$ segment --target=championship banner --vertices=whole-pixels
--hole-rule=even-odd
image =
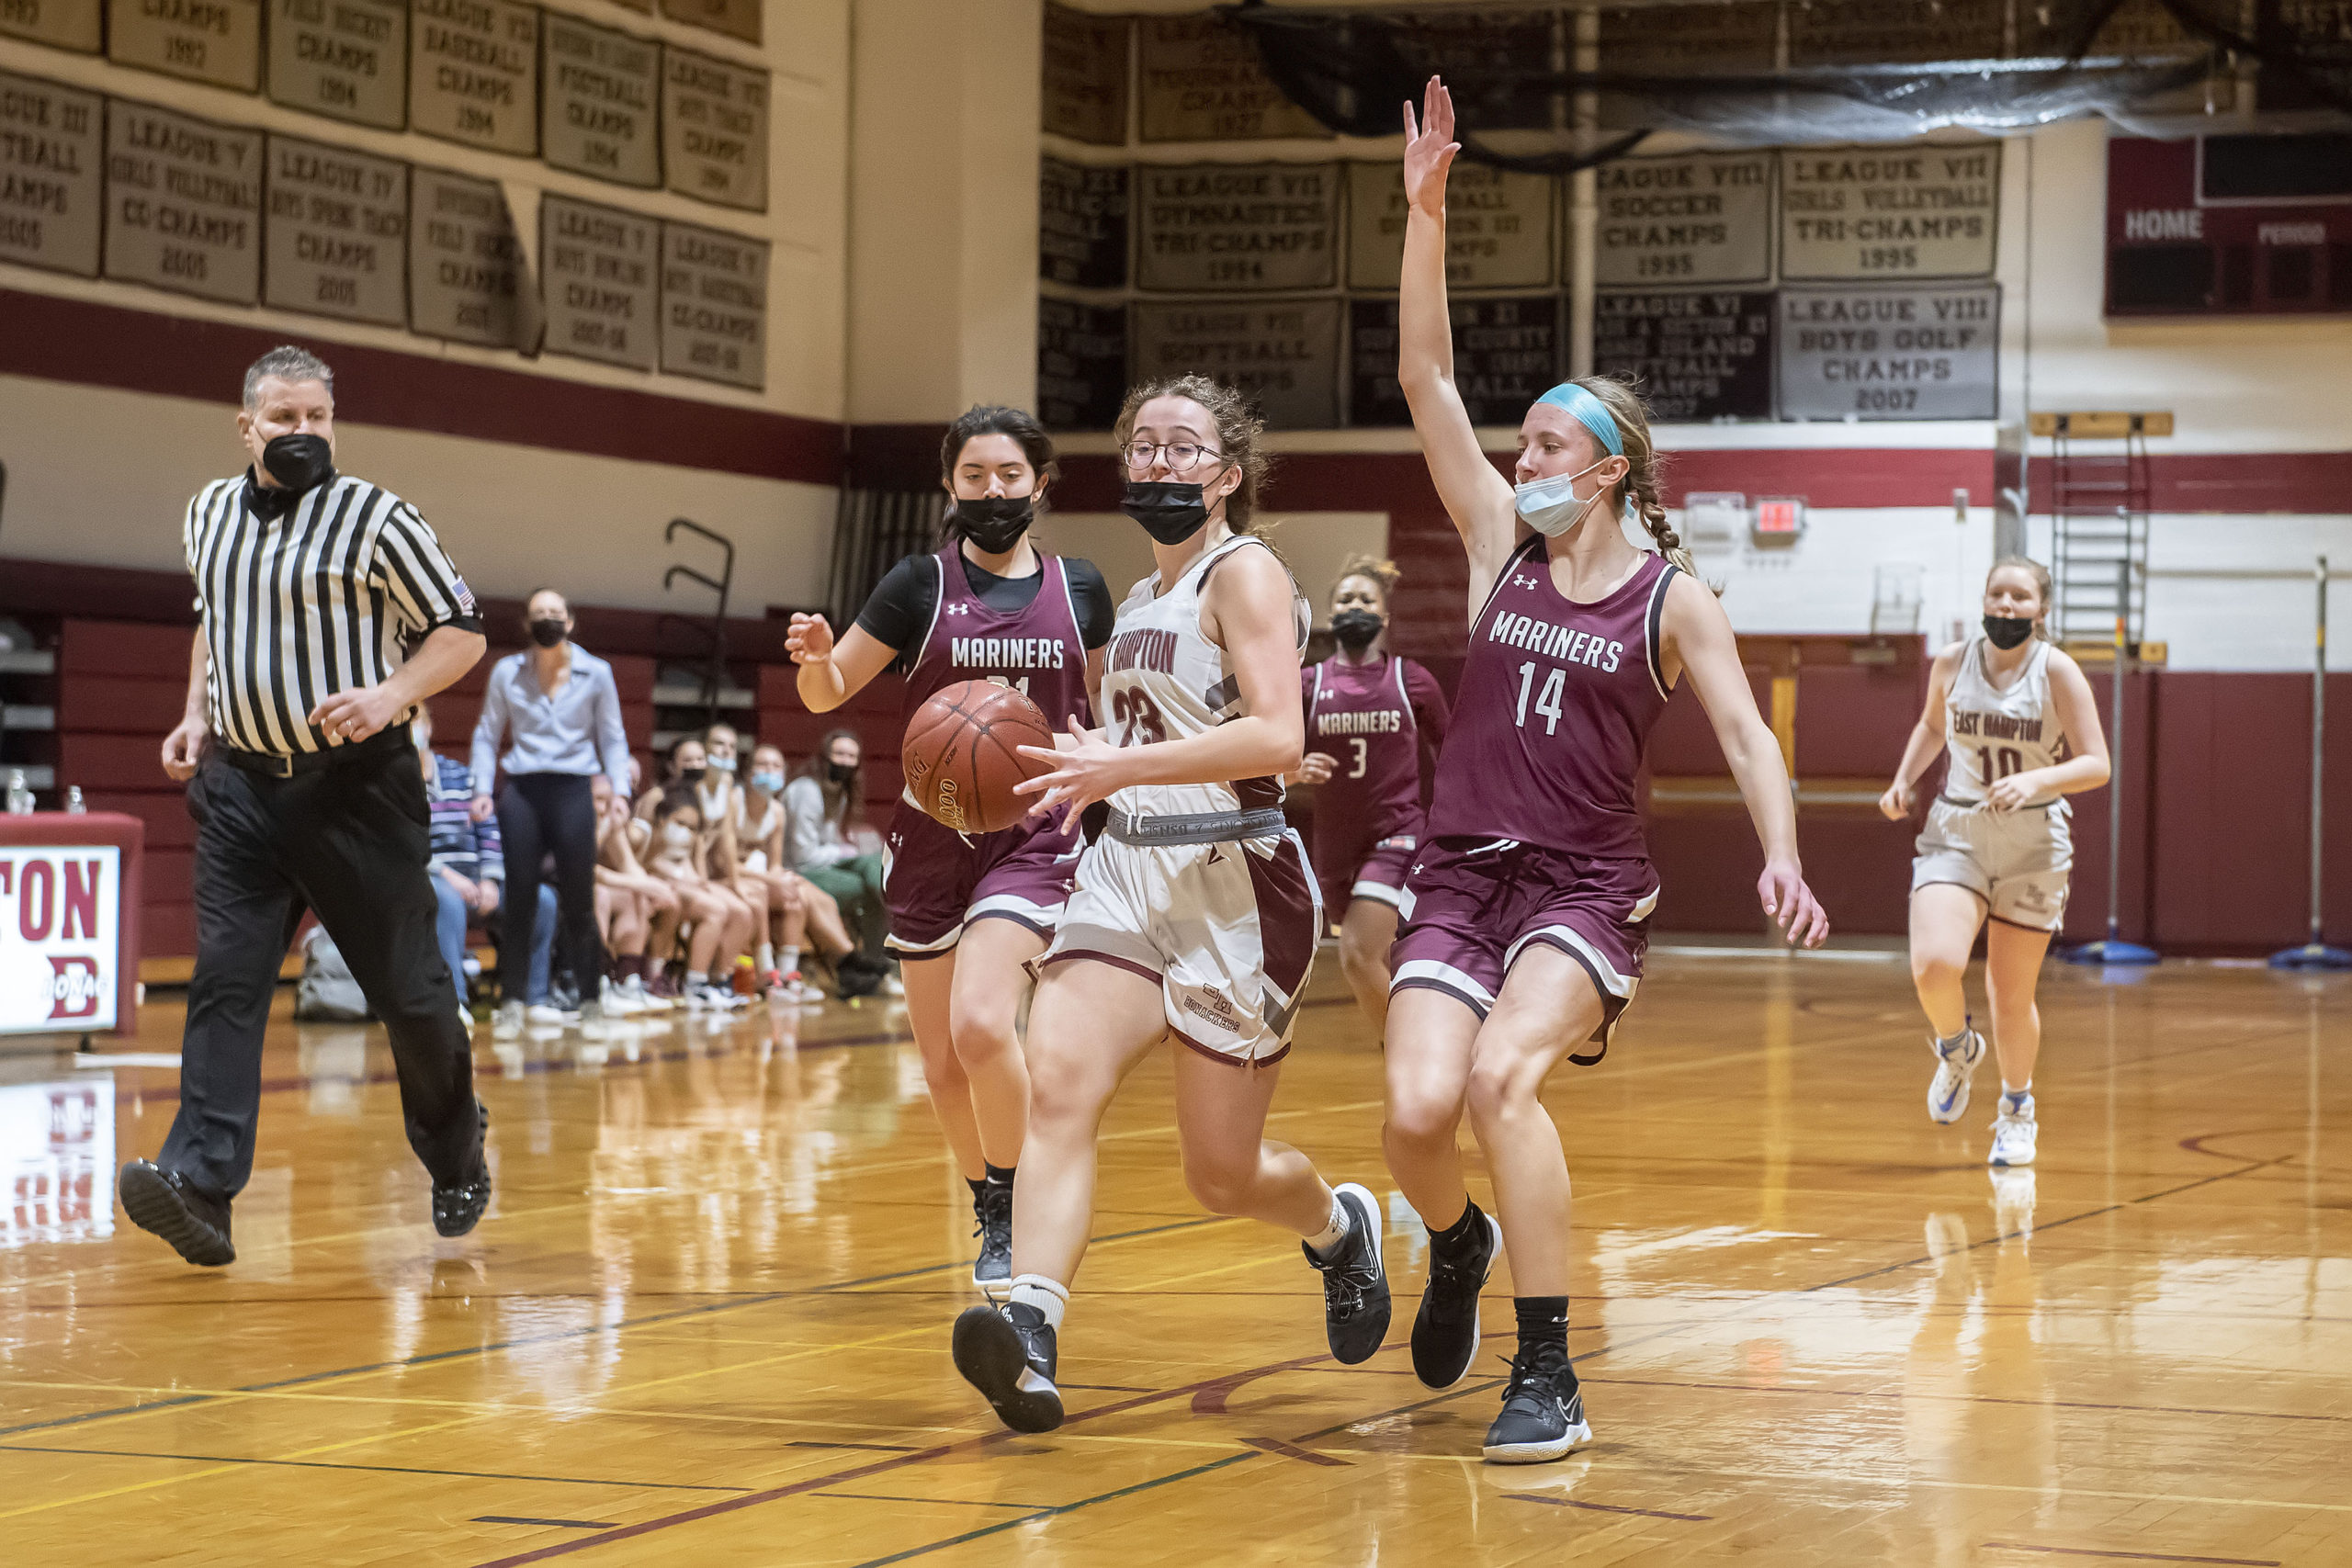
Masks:
[[[1139,304],[1135,312],[1134,375],[1138,380],[1197,370],[1235,387],[1258,406],[1269,426],[1281,429],[1329,429],[1338,426],[1341,300],[1334,299],[1283,302],[1231,301]]]
[[[1781,152],[1781,276],[1783,280],[1847,278],[1883,280],[1990,276],[1994,269],[2000,180],[2000,144],[1987,142],[1891,148],[1788,149]]]
[[[264,136],[258,130],[221,125],[120,99],[109,99],[107,108],[107,214],[104,247],[106,276],[237,304],[252,304],[259,298]]]
[[[1473,425],[1515,424],[1528,406],[1562,378],[1561,300],[1555,293],[1511,298],[1455,298],[1448,301],[1454,352],[1454,385]],[[1351,426],[1407,426],[1412,422],[1398,380],[1398,303],[1389,299],[1350,300]]]
[[[122,849],[114,844],[61,845],[0,843],[0,1034],[109,1032],[124,1021],[121,1009],[125,980],[120,938],[122,913]]]
[[[273,102],[325,117],[389,130],[404,128],[407,104],[408,21],[403,0],[272,0],[267,28],[268,95]]]
[[[1780,413],[1784,419],[1990,419],[1996,416],[1999,286],[1985,284],[1947,288],[1872,288],[1784,289],[1778,295]]]
[[[1340,165],[1334,164],[1250,164],[1144,165],[1136,170],[1138,221],[1137,286],[1142,289],[1175,291],[1267,290],[1329,288],[1338,282]]]
[[[1557,181],[1547,175],[1498,170],[1474,164],[1456,164],[1448,180],[1446,280],[1453,288],[1540,288],[1555,282]],[[1350,241],[1347,286],[1352,289],[1398,288],[1408,209],[1400,163],[1351,163],[1348,167]]]
[[[1599,291],[1594,307],[1594,372],[1628,378],[1640,389],[1657,422],[1706,422],[1721,418],[1764,419],[1772,415],[1774,296],[1767,292],[1717,291]]]
[[[99,272],[102,190],[104,103],[100,96],[36,79],[0,73],[0,259],[91,277]]]
[[[108,0],[107,54],[113,62],[247,93],[257,91],[260,85],[262,16],[260,0]]]
[[[76,52],[96,53],[100,50],[103,29],[102,0],[0,0],[0,35],[16,37]]]
[[[1601,287],[1692,284],[1763,283],[1770,278],[1771,208],[1774,152],[1764,152],[1615,160],[1596,169],[1596,280]]]
[[[1126,308],[1119,305],[1098,306],[1048,297],[1039,299],[1037,376],[1038,415],[1054,431],[1108,431],[1114,422],[1126,388]]]

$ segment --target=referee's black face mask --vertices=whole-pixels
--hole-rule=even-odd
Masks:
[[[324,480],[333,471],[333,449],[326,438],[309,433],[295,433],[274,437],[263,447],[262,463],[271,477],[287,489],[300,493]]]

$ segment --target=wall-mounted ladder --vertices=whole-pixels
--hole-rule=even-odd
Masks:
[[[2077,412],[2031,413],[2030,433],[2052,440],[2051,508],[2053,526],[2052,633],[2063,643],[2096,642],[2111,646],[2119,612],[2125,621],[2125,641],[2137,646],[2143,630],[2152,481],[2145,438],[2173,434],[2171,412]]]

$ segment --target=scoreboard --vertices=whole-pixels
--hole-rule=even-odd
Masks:
[[[2107,220],[2106,314],[2110,317],[2352,313],[2352,132],[2285,135],[2224,135],[2170,141],[2118,136],[2109,141]]]

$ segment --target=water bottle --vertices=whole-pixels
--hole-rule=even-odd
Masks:
[[[64,808],[66,813],[76,815],[86,814],[87,809],[81,788],[77,785],[73,785],[68,788]]]
[[[12,816],[28,816],[34,812],[34,795],[28,786],[24,771],[18,768],[11,771],[6,794],[6,813]]]

